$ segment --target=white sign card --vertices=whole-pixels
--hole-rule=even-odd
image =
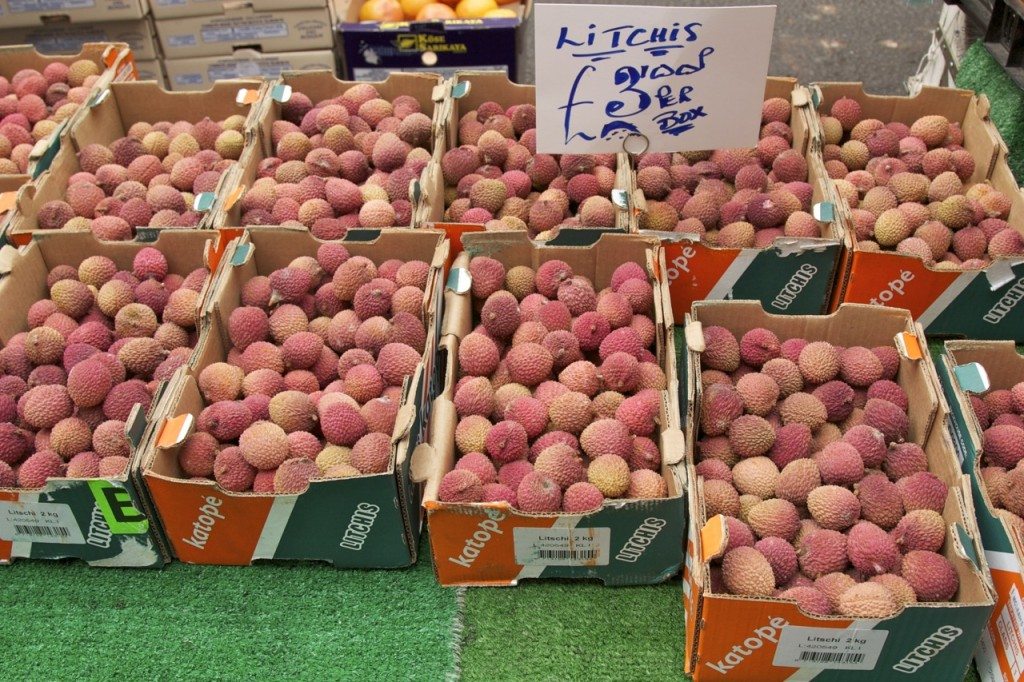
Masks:
[[[548,153],[609,153],[621,151],[628,137],[627,151],[667,152],[755,146],[757,141],[776,10],[775,6],[708,8],[599,5],[535,4],[536,47],[537,151]]]

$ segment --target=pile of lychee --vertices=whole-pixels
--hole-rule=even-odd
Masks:
[[[101,73],[100,67],[90,60],[78,60],[69,65],[54,61],[40,71],[33,69],[21,69],[9,79],[0,75],[0,175],[24,174],[28,172],[30,152],[35,143],[47,137],[76,113]]]
[[[861,251],[892,251],[921,258],[927,264],[943,270],[966,270],[986,267],[994,258],[1024,256],[1024,237],[1007,223],[1012,199],[985,182],[969,185],[976,164],[970,152],[964,148],[964,134],[959,124],[939,115],[925,115],[908,125],[897,121],[885,123],[876,119],[864,118],[858,101],[844,97],[833,102],[828,115],[818,115],[823,137],[825,168],[840,196],[850,206],[854,233]]]
[[[547,260],[535,270],[523,264],[507,269],[496,259],[479,255],[470,261],[476,327],[460,341],[458,352],[459,378],[453,396],[459,420],[455,429],[456,465],[441,481],[438,496],[443,503],[506,502],[518,511],[584,513],[600,509],[606,499],[647,499],[667,497],[667,484],[661,473],[662,459],[658,444],[659,412],[667,380],[654,354],[655,330],[652,284],[644,267],[629,261],[615,269],[607,287],[597,292],[592,282],[559,259]]]
[[[414,208],[410,201],[410,182],[418,178],[431,158],[432,124],[430,112],[424,113],[418,100],[410,95],[399,95],[392,100],[384,99],[374,85],[358,83],[337,97],[314,104],[307,95],[296,91],[281,106],[281,119],[272,122],[271,137],[276,156],[265,158],[258,164],[258,179],[241,200],[242,225],[277,225],[305,227],[320,239],[339,239],[351,228],[374,228],[410,225]]]
[[[701,353],[703,397],[700,406],[696,472],[700,479],[707,518],[724,514],[729,539],[722,556],[711,563],[712,592],[793,600],[808,614],[883,618],[914,602],[949,602],[960,588],[956,570],[942,552],[945,545],[947,485],[928,469],[928,457],[920,445],[908,439],[910,398],[897,381],[901,360],[895,346],[841,348],[828,342],[793,338],[782,341],[770,329],[754,328],[738,337],[721,325],[704,328],[705,351]]]
[[[976,417],[982,430],[982,448],[983,456],[980,474],[990,501],[997,508],[1005,510],[1010,513],[1003,516],[1024,536],[1024,457],[1024,382],[1019,382],[1009,389],[992,390],[982,396],[970,395],[970,400]]]
[[[248,279],[241,292],[240,304],[228,318],[228,335],[233,345],[224,362],[211,363],[200,371],[197,383],[206,404],[196,420],[196,429],[179,448],[178,461],[183,477],[213,479],[224,491],[293,494],[304,493],[312,480],[343,478],[387,472],[391,466],[393,432],[405,381],[422,361],[426,340],[422,310],[431,267],[423,261],[382,260],[379,264],[363,256],[354,256],[340,243],[324,243],[313,256],[300,256],[285,267]]]
[[[645,153],[638,159],[636,183],[646,197],[647,211],[640,215],[640,229],[682,232],[699,235],[705,244],[733,248],[765,247],[781,236],[802,238],[822,236],[822,228],[810,213],[813,189],[808,182],[808,164],[803,155],[792,147],[794,136],[789,125],[791,108],[788,100],[772,97],[763,103],[761,135],[756,147],[681,153]]]
[[[441,166],[446,188],[446,220],[467,223],[483,223],[487,230],[528,230],[531,239],[561,226],[615,227],[617,211],[609,198],[616,182],[616,155],[552,154],[536,153],[536,107],[530,103],[506,107],[489,100],[463,115],[458,123],[457,146],[447,151],[442,158]]]
[[[199,293],[209,273],[203,268],[184,275],[169,272],[167,260],[156,248],[146,247],[137,252],[130,270],[121,270],[106,256],[87,256],[78,268],[60,264],[51,270],[46,281],[50,296],[32,304],[26,314],[29,331],[16,334],[0,352],[0,487],[42,488],[49,477],[88,478],[118,476],[125,472],[132,450],[124,428],[135,403],[148,410],[157,384],[167,379],[188,360],[196,341],[195,323]]]
[[[198,226],[203,216],[192,208],[195,194],[215,191],[223,173],[239,158],[243,147],[245,118],[240,114],[219,122],[206,118],[194,124],[186,121],[149,123],[137,122],[130,126],[126,136],[113,141],[109,146],[92,142],[78,152],[79,171],[69,176],[63,199],[47,201],[39,210],[36,218],[39,229],[54,230],[91,231],[97,238],[105,240],[131,240],[137,227],[173,228]]]

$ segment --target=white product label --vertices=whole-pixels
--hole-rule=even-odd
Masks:
[[[10,9],[12,14],[16,13],[33,12],[52,12],[64,10],[87,9],[95,6],[95,0],[9,0]]]
[[[610,553],[610,527],[577,529],[573,528],[514,528],[514,547],[516,563],[524,566],[535,565],[558,566],[599,566],[608,565]]]
[[[85,540],[69,505],[57,503],[0,502],[0,539],[8,541],[23,541],[62,544],[84,544]]]
[[[456,72],[471,69],[475,71],[496,71],[507,72],[507,65],[473,65],[471,66],[439,67],[401,67],[401,71],[438,73],[445,77],[452,77]],[[361,67],[352,69],[352,76],[354,80],[367,81],[374,81],[385,80],[395,68],[368,68]]]
[[[999,613],[995,623],[999,633],[999,638],[1003,648],[1006,659],[1011,668],[1013,679],[1017,679],[1024,671],[1024,652],[1020,641],[1024,628],[1024,604],[1016,585],[1011,588],[1006,606]]]
[[[206,43],[229,42],[235,43],[268,38],[284,38],[288,36],[288,24],[283,20],[261,17],[254,21],[242,21],[230,24],[211,24],[203,26],[201,30],[202,40]]]
[[[203,83],[203,77],[201,73],[191,72],[178,74],[173,77],[173,82],[178,85],[199,85]]]
[[[192,46],[197,44],[196,38],[194,34],[183,34],[179,35],[169,35],[167,41],[172,48]]]
[[[186,0],[156,0],[156,4],[159,6],[183,6],[186,4]]]
[[[584,18],[578,4],[538,3],[534,5],[536,62],[545,66],[536,73],[537,151],[550,153],[614,153],[622,150],[626,138],[638,136],[626,151],[668,152],[753,146],[760,130],[764,82],[767,75],[776,8],[772,6],[734,7],[690,7],[677,0],[664,6],[646,6],[640,11],[631,6],[596,4],[586,6]]]
[[[842,670],[872,670],[875,666],[888,635],[887,631],[859,629],[839,629],[786,626],[782,631],[772,664],[777,667],[820,668]]]

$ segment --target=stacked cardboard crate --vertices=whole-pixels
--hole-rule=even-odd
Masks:
[[[244,3],[224,2],[217,0],[152,0],[152,8],[163,56],[168,88],[172,90],[208,89],[216,80],[231,78],[276,78],[284,71],[334,69],[333,36],[333,11],[328,0],[256,0]]]
[[[147,0],[28,0],[0,0],[0,14],[4,17],[0,30],[0,45],[32,44],[39,52],[47,54],[73,54],[79,52],[85,43],[98,42],[120,42],[129,44],[142,78],[152,77],[162,81],[158,60],[159,54]]]

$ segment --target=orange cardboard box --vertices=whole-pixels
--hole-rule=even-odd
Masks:
[[[981,537],[995,589],[995,608],[984,632],[976,654],[978,670],[984,680],[1024,681],[1024,608],[1021,600],[1024,593],[1024,539],[1019,518],[1014,518],[1010,512],[996,508],[981,475],[982,429],[971,406],[969,396],[997,389],[1008,389],[1024,379],[1024,360],[1010,341],[971,341],[945,341],[943,352],[935,355],[946,398],[952,409],[951,431],[963,471],[970,476]]]
[[[0,565],[20,558],[43,559],[79,559],[93,566],[130,567],[159,567],[169,560],[168,551],[134,465],[153,437],[153,427],[168,385],[163,383],[155,389],[148,411],[137,404],[126,422],[126,434],[132,446],[128,471],[116,477],[91,479],[57,478],[48,480],[44,488],[36,490],[0,489]],[[0,343],[5,345],[16,334],[26,330],[26,313],[33,303],[47,296],[47,273],[58,265],[79,266],[88,256],[101,255],[112,259],[120,269],[130,269],[135,256],[142,248],[154,246],[167,256],[169,271],[183,275],[204,266],[204,249],[210,235],[193,229],[162,232],[155,241],[101,242],[87,232],[40,236],[20,251],[7,245],[0,254]]]
[[[440,395],[434,400],[430,424],[430,442],[421,444],[414,453],[413,478],[425,484],[424,498],[435,572],[440,585],[510,586],[529,578],[596,578],[609,585],[658,583],[669,579],[680,570],[685,524],[685,475],[679,464],[683,456],[683,437],[679,427],[672,321],[664,278],[664,264],[655,241],[632,235],[570,230],[581,238],[589,236],[589,243],[572,246],[534,243],[521,231],[464,235],[464,251],[456,258],[445,292],[445,316],[437,362]],[[657,357],[665,373],[669,390],[663,391],[658,440],[663,459],[661,473],[667,482],[668,498],[650,500],[608,500],[600,510],[587,514],[521,512],[504,503],[455,504],[438,501],[438,488],[443,475],[453,468],[455,456],[454,433],[458,419],[453,401],[458,372],[458,343],[474,326],[468,266],[470,255],[486,255],[502,262],[506,268],[524,264],[534,268],[547,260],[560,259],[570,264],[574,272],[589,277],[598,289],[606,286],[614,269],[624,262],[636,262],[650,272],[655,289],[656,337]]]
[[[255,276],[266,275],[301,256],[314,256],[321,242],[302,229],[268,228],[244,234],[227,245],[212,284],[198,357],[193,368],[181,368],[157,417],[153,445],[141,454],[140,470],[175,558],[189,564],[247,565],[259,560],[317,560],[349,568],[399,568],[415,563],[421,522],[418,487],[411,482],[409,474],[412,450],[424,436],[428,415],[431,369],[436,347],[436,323],[440,312],[442,272],[447,256],[447,242],[440,231],[383,230],[368,234],[350,234],[343,242],[352,255],[366,256],[378,264],[391,258],[424,260],[432,265],[423,302],[423,317],[428,334],[423,360],[403,387],[403,396],[392,438],[391,466],[387,472],[341,479],[315,479],[303,493],[288,495],[228,492],[212,480],[186,478],[179,467],[178,452],[206,404],[196,382],[201,371],[212,363],[224,361],[231,346],[226,325],[232,311],[239,306],[242,287]]]
[[[783,339],[796,337],[828,341],[842,346],[895,344],[902,354],[898,381],[911,399],[909,439],[921,445],[927,452],[929,468],[949,486],[943,517],[947,523],[947,538],[942,553],[953,563],[961,583],[954,602],[909,605],[888,618],[878,620],[812,616],[800,610],[794,602],[768,598],[750,598],[718,592],[712,585],[710,561],[722,555],[729,537],[723,516],[706,517],[703,480],[690,468],[690,524],[684,580],[686,623],[685,671],[697,680],[739,679],[782,680],[820,676],[854,680],[895,679],[911,674],[926,680],[962,680],[993,605],[992,588],[980,542],[969,485],[956,461],[947,423],[948,417],[921,329],[904,311],[845,304],[829,316],[770,316],[754,301],[696,302],[686,324],[688,358],[685,415],[689,464],[694,465],[702,391],[700,373],[704,326],[721,325],[739,336],[755,327],[766,327]]]
[[[458,71],[449,83],[449,97],[446,103],[448,108],[444,115],[447,132],[447,144],[446,151],[459,146],[458,130],[460,121],[467,112],[475,110],[484,102],[495,102],[507,108],[519,104],[536,104],[535,86],[512,83],[505,73],[493,71]],[[626,153],[618,153],[616,157],[616,180],[611,199],[619,208],[616,214],[616,225],[612,228],[593,228],[626,231],[629,227],[628,202],[631,170]]]
[[[846,202],[840,199],[833,185],[832,192],[844,230],[845,252],[841,269],[844,283],[836,289],[832,307],[840,302],[861,303],[907,309],[930,336],[961,337],[984,339],[1024,339],[1024,310],[1015,310],[1016,303],[1024,294],[1024,265],[1002,257],[983,270],[963,271],[946,271],[925,265],[921,258],[890,252],[867,252],[860,249],[852,230],[852,219]],[[848,97],[860,103],[864,116],[887,122],[898,121],[909,125],[922,115],[937,114],[959,124],[964,136],[964,147],[975,159],[975,171],[964,187],[988,182],[1014,200],[1009,222],[1015,229],[1024,232],[1024,200],[1003,158],[1005,146],[988,117],[988,100],[966,90],[926,87],[914,97],[878,96],[865,93],[860,83],[820,83],[813,86],[818,111],[828,111],[837,98]],[[812,115],[817,145],[821,143],[822,136],[817,116]]]
[[[673,308],[676,319],[682,319],[695,301],[731,299],[760,301],[764,307],[774,313],[795,314],[818,314],[826,312],[837,276],[842,247],[842,229],[834,217],[834,208],[820,156],[811,144],[812,135],[808,119],[809,95],[806,89],[799,86],[795,78],[768,77],[763,98],[782,98],[791,102],[790,126],[793,134],[792,148],[804,155],[808,165],[808,181],[813,191],[809,211],[820,221],[821,237],[811,238],[777,237],[770,245],[762,248],[734,248],[708,245],[696,235],[672,232],[641,231],[661,238],[666,257]],[[647,209],[642,190],[636,189],[634,197],[634,227],[638,226],[637,217]]]
[[[101,70],[101,75],[93,89],[94,93],[114,81],[136,80],[136,73],[132,54],[126,43],[101,43],[91,42],[83,45],[76,54],[43,54],[31,45],[10,45],[0,47],[0,75],[10,80],[19,70],[34,69],[41,72],[47,64],[56,62],[68,65],[80,60],[93,61]],[[0,213],[4,210],[13,199],[4,195],[17,189],[39,176],[48,166],[59,147],[59,139],[66,134],[73,120],[82,114],[84,107],[78,107],[76,111],[51,133],[37,142],[30,155],[30,165],[28,174],[10,175],[0,175]],[[0,217],[0,227],[3,221]]]
[[[116,82],[96,93],[80,116],[75,121],[61,143],[48,170],[33,184],[25,187],[19,194],[6,237],[12,244],[25,245],[34,234],[45,232],[38,227],[37,212],[47,201],[63,199],[69,178],[81,170],[77,153],[88,144],[95,143],[106,145],[126,135],[132,124],[140,121],[155,122],[162,120],[200,120],[199,113],[221,119],[236,114],[247,116],[246,128],[252,125],[252,108],[248,104],[259,100],[263,85],[260,81],[221,81],[205,92],[168,93],[153,82]],[[201,193],[195,199],[192,209],[205,214],[197,227],[201,229],[209,226],[209,210],[214,204],[217,193]],[[221,175],[220,186],[223,194],[234,176],[228,171]]]
[[[236,169],[232,170],[231,191],[221,194],[214,212],[213,225],[219,228],[262,227],[255,225],[245,225],[240,203],[245,194],[259,177],[259,167],[262,161],[277,154],[272,139],[273,123],[281,119],[281,106],[297,92],[308,96],[314,103],[338,97],[357,82],[339,80],[329,71],[296,71],[283,74],[281,78],[270,85],[256,115],[251,138]],[[419,227],[440,217],[443,203],[443,189],[440,185],[439,158],[444,145],[444,131],[440,124],[444,109],[445,89],[440,78],[433,74],[392,73],[385,81],[372,83],[386,100],[403,94],[413,96],[418,100],[423,113],[431,117],[433,124],[432,157],[417,180],[410,183],[409,200],[412,206],[412,227]],[[319,234],[315,236],[331,240],[338,235]]]

